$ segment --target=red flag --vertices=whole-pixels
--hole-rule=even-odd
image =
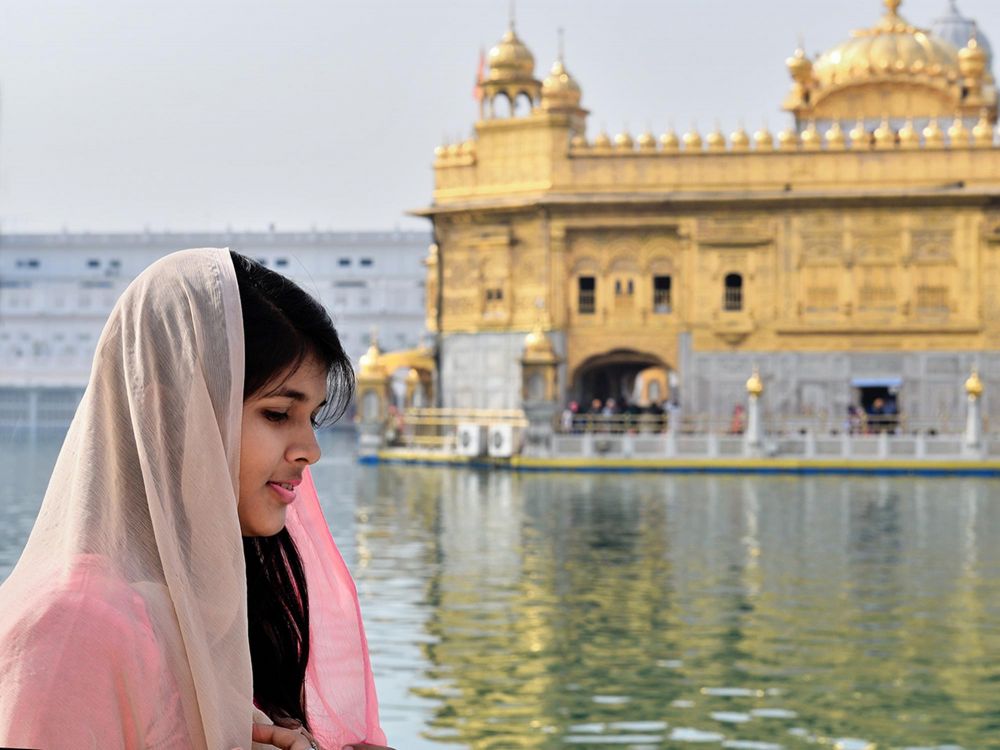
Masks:
[[[473,92],[474,99],[478,102],[481,102],[483,98],[483,89],[482,85],[484,81],[485,67],[485,53],[481,47],[476,77],[476,81]]]

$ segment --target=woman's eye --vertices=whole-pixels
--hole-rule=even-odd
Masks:
[[[266,419],[273,422],[282,422],[288,419],[288,414],[283,412],[269,410],[265,410],[263,413]]]

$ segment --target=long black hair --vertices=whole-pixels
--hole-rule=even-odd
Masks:
[[[321,424],[337,420],[348,406],[354,393],[354,372],[330,318],[319,303],[289,279],[236,252],[231,252],[240,294],[245,348],[244,400],[270,388],[280,388],[279,377],[293,370],[311,355],[327,368],[327,405],[317,419]],[[296,546],[286,528],[271,537],[243,537],[246,566],[249,636],[255,704],[274,720],[295,719],[308,728],[304,690],[305,673],[309,657],[309,601],[305,575]]]

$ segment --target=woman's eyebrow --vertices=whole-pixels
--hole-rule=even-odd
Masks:
[[[268,397],[275,397],[288,398],[298,402],[308,402],[309,400],[308,396],[302,392],[291,388],[284,387],[268,395]],[[319,403],[317,408],[327,405],[327,400],[323,399],[322,403]]]

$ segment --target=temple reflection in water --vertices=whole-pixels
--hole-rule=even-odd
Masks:
[[[359,577],[368,599],[397,601],[401,590],[391,582],[404,575],[418,634],[419,656],[389,659],[387,666],[404,682],[427,716],[422,737],[432,745],[484,748],[638,745],[672,747],[690,737],[796,746],[844,737],[866,738],[880,747],[955,745],[982,748],[998,705],[991,688],[1000,675],[988,656],[1000,650],[1000,617],[994,604],[1000,591],[1000,505],[992,501],[989,480],[861,479],[537,474],[382,466],[362,468],[358,496],[368,498],[356,537],[369,551],[372,566]],[[380,640],[404,639],[398,619],[372,626],[376,664]]]

